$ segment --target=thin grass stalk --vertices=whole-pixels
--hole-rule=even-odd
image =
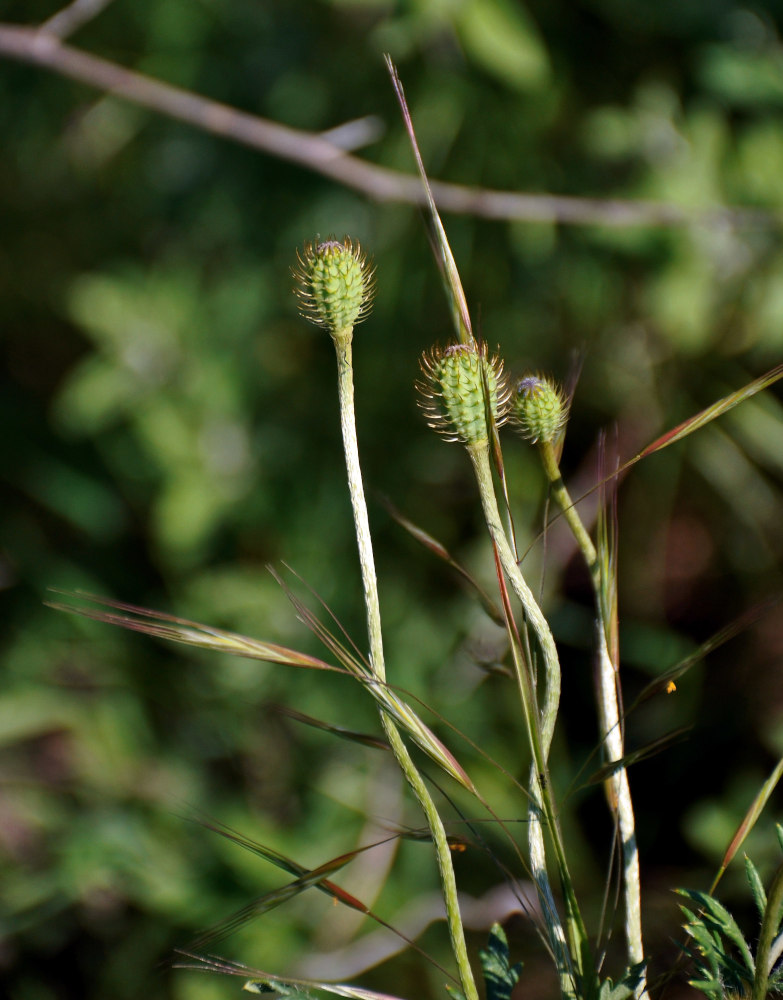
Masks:
[[[624,743],[617,692],[617,670],[609,648],[607,636],[607,612],[603,598],[605,583],[604,572],[595,547],[564,484],[553,443],[543,440],[539,445],[539,454],[553,494],[575,538],[591,576],[598,617],[598,663],[597,678],[599,715],[604,753],[608,763],[621,760],[624,754]],[[641,963],[644,958],[641,922],[641,894],[638,850],[632,801],[626,768],[620,767],[609,779],[611,805],[619,826],[623,859],[623,884],[625,911],[625,928],[629,966]],[[636,998],[646,995],[646,978],[642,977],[635,991]]]
[[[530,710],[525,703],[533,760],[531,771],[531,803],[528,814],[531,872],[541,899],[542,909],[548,924],[559,972],[563,994],[567,996],[574,994],[573,967],[582,978],[592,972],[586,968],[587,936],[571,881],[549,782],[547,762],[555,727],[560,698],[561,674],[558,654],[550,628],[518,565],[516,557],[504,531],[495,493],[488,443],[467,446],[478,484],[485,519],[502,567],[523,608],[526,619],[532,628],[542,653],[544,664],[544,699],[540,708],[534,694],[534,685],[525,665],[518,665],[517,673],[524,704],[529,697]],[[547,869],[545,845],[540,815],[545,817],[550,830],[568,911],[569,944],[556,908]]]
[[[352,354],[352,329],[333,334],[337,358],[339,407],[349,489],[355,524],[366,609],[371,667],[379,681],[386,682],[380,611],[371,535],[359,459],[355,420]],[[381,721],[395,758],[423,811],[434,843],[446,910],[448,929],[465,1000],[478,1000],[478,993],[468,956],[451,853],[445,829],[435,804],[396,726],[387,713],[381,711]]]

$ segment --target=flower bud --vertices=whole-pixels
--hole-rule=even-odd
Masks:
[[[512,405],[512,419],[523,435],[532,442],[553,443],[565,426],[568,413],[568,406],[559,387],[552,381],[544,377],[536,375],[528,375],[518,382]]]
[[[299,300],[300,313],[307,319],[328,330],[333,337],[350,336],[353,326],[365,318],[370,308],[374,291],[374,269],[358,243],[354,244],[348,236],[342,242],[332,239],[319,243],[308,243],[297,253],[298,265],[292,272],[297,283],[294,290]]]
[[[453,344],[442,350],[436,348],[422,356],[420,365],[425,378],[416,384],[421,396],[420,404],[430,427],[441,433],[450,441],[459,441],[470,446],[488,440],[488,422],[485,399],[489,401],[494,422],[499,425],[505,421],[509,394],[503,370],[503,361],[496,355],[489,360],[486,344],[473,342],[466,344]]]

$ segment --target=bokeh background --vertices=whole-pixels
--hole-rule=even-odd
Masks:
[[[418,209],[374,202],[322,177],[29,66],[0,61],[0,325],[2,329],[0,607],[0,980],[12,1000],[229,997],[241,982],[165,968],[173,949],[285,879],[282,873],[190,821],[205,814],[313,866],[396,824],[420,825],[382,754],[298,725],[274,709],[280,703],[348,728],[378,731],[371,703],[344,680],[171,647],[48,609],[49,587],[87,590],[322,654],[266,567],[289,564],[363,645],[362,603],[341,457],[330,341],[297,317],[289,273],[297,246],[316,235],[351,233],[371,250],[379,267],[377,305],[355,341],[359,435],[375,533],[390,677],[444,714],[521,780],[527,770],[520,716],[508,681],[481,668],[503,650],[470,592],[389,517],[382,496],[440,539],[489,587],[493,568],[465,454],[432,435],[419,416],[412,387],[421,350],[451,337],[449,315]],[[735,204],[767,213],[753,224],[704,217],[688,225],[580,226],[444,216],[477,326],[516,374],[542,369],[565,381],[582,361],[562,463],[577,494],[597,481],[596,436],[606,428],[626,458],[671,426],[781,361],[783,353],[783,4],[747,2],[486,0],[117,0],[72,39],[91,53],[296,128],[318,132],[370,115],[373,137],[358,155],[408,173],[413,164],[381,54],[388,51],[399,65],[430,175],[466,184],[519,191],[660,200],[704,211]],[[783,545],[783,408],[773,388],[698,434],[636,466],[619,489],[621,640],[627,701],[731,619],[780,592]],[[688,725],[685,739],[632,770],[646,895],[645,923],[655,972],[670,965],[680,922],[673,887],[707,888],[731,834],[783,749],[780,609],[775,608],[627,720],[629,749]],[[564,652],[564,709],[553,760],[578,882],[592,920],[598,918],[611,833],[600,789],[583,789],[597,735],[591,705],[589,586],[559,524],[541,541],[546,496],[533,453],[509,433],[504,440],[518,533]],[[324,898],[309,896],[247,925],[213,950],[271,971],[290,973],[358,932]],[[393,858],[371,854],[343,879],[392,921],[429,904],[437,882],[426,843],[405,842]],[[405,996],[442,996],[441,977],[407,954],[359,981]],[[505,818],[524,816],[524,797],[464,743],[448,739]],[[509,925],[535,996],[553,996],[555,986],[528,922]],[[503,884],[497,867],[477,849],[457,856],[460,884],[475,897]],[[763,874],[775,863],[776,796],[748,846]],[[57,10],[44,0],[7,0],[2,20],[35,25]],[[722,897],[754,931],[739,862],[722,883]],[[421,940],[437,957],[446,956],[443,927],[433,924]],[[501,839],[487,829],[489,844],[508,861]]]

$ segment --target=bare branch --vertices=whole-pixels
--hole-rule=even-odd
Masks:
[[[426,197],[419,178],[376,165],[346,153],[324,137],[287,127],[156,80],[63,44],[50,32],[0,23],[0,55],[47,69],[226,138],[307,168],[377,200],[425,205]],[[727,207],[701,209],[661,202],[585,198],[489,190],[436,181],[430,184],[439,210],[495,219],[615,226],[677,226],[694,224],[728,226],[781,226],[781,218],[769,211]]]
[[[114,0],[72,0],[72,2],[41,24],[38,30],[62,40],[71,35],[86,23],[102,12]]]
[[[379,116],[369,115],[361,118],[355,119],[329,129],[319,134],[321,138],[326,140],[336,147],[347,152],[362,148],[375,142],[385,133],[385,124]]]

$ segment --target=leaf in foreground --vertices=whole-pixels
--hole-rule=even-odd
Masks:
[[[286,589],[303,621],[310,626],[344,666],[335,666],[320,659],[295,650],[157,611],[89,594],[62,591],[65,597],[98,605],[94,607],[56,602],[47,602],[53,608],[162,639],[261,661],[321,670],[354,676],[375,700],[403,729],[427,755],[471,793],[478,794],[472,781],[452,753],[410,707],[385,683],[380,681],[341,643]]]
[[[354,1000],[400,1000],[392,995],[349,985],[328,983],[311,980],[284,978],[247,966],[242,963],[225,960],[217,956],[204,956],[182,951],[177,953],[189,961],[176,962],[176,968],[216,972],[227,975],[237,976],[246,979],[243,989],[250,993],[261,994],[275,993],[281,996],[297,997],[303,1000],[316,1000],[311,991],[315,990]]]
[[[485,985],[487,1000],[510,1000],[512,992],[520,977],[522,968],[521,962],[511,966],[509,959],[509,951],[506,934],[499,923],[492,926],[487,947],[479,952]]]

